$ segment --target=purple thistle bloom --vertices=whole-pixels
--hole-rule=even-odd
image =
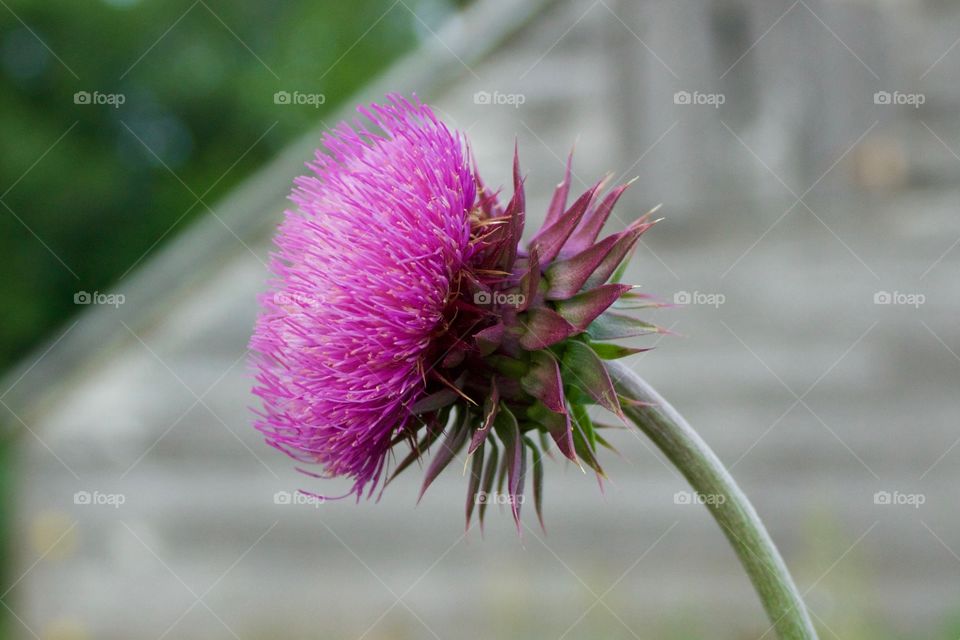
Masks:
[[[570,165],[550,202],[543,226],[525,247],[520,244],[526,213],[524,189],[515,153],[512,198],[502,207],[471,165],[465,139],[442,124],[426,106],[391,95],[389,105],[359,109],[381,132],[341,124],[325,141],[310,167],[314,175],[297,178],[291,198],[297,209],[287,211],[276,240],[271,290],[261,298],[262,311],[251,340],[257,374],[254,391],[265,405],[256,424],[269,443],[299,461],[322,465],[324,477],[350,476],[356,497],[391,479],[435,447],[420,495],[463,449],[470,464],[466,513],[468,527],[475,505],[482,525],[489,495],[506,493],[517,526],[529,467],[538,517],[543,493],[543,454],[553,446],[565,457],[604,476],[597,455],[599,446],[610,447],[586,410],[596,404],[623,418],[621,403],[603,362],[638,352],[605,341],[657,332],[659,328],[610,309],[621,301],[627,310],[656,305],[619,282],[622,266],[653,221],[644,215],[620,232],[599,239],[603,227],[627,184],[602,194],[602,180],[569,204]],[[393,446],[408,442],[412,450],[386,475]]]
[[[373,132],[362,126],[355,130],[345,123],[323,138],[326,151],[318,150],[309,175],[297,178],[290,198],[297,207],[285,213],[271,261],[273,277],[269,291],[261,297],[262,308],[250,345],[257,354],[255,394],[262,398],[264,407],[256,426],[271,444],[299,461],[324,465],[324,476],[351,476],[358,498],[366,485],[377,486],[393,439],[415,416],[407,409],[424,394],[427,354],[456,276],[470,256],[470,213],[477,195],[464,140],[438,120],[428,107],[393,95],[387,105],[359,109],[381,132]]]
[[[386,105],[359,109],[380,132],[342,124],[324,138],[325,151],[317,151],[310,176],[297,177],[291,199],[297,208],[286,211],[271,261],[273,277],[251,340],[257,382],[253,390],[264,402],[256,425],[270,444],[297,460],[322,466],[323,475],[300,469],[313,477],[351,477],[357,499],[393,478],[434,448],[420,494],[465,450],[467,470],[466,527],[476,510],[482,531],[487,505],[507,502],[520,534],[520,512],[528,476],[532,479],[534,507],[542,528],[543,456],[554,446],[563,457],[605,478],[597,455],[601,447],[613,449],[587,410],[592,404],[641,428],[691,482],[695,490],[725,497],[710,508],[746,567],[773,624],[783,638],[817,638],[798,591],[760,520],[719,460],[670,405],[624,366],[605,362],[645,350],[627,348],[610,341],[664,331],[623,311],[659,305],[618,281],[641,235],[656,222],[644,214],[619,232],[600,238],[604,226],[628,184],[603,192],[601,180],[569,204],[570,163],[548,206],[543,226],[524,247],[520,242],[527,211],[517,152],[513,164],[513,196],[503,208],[471,165],[464,136],[446,128],[427,107],[393,94]],[[408,442],[411,451],[388,473],[393,446]]]

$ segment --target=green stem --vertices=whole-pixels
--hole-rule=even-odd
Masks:
[[[646,404],[624,407],[624,412],[660,449],[688,480],[695,491],[705,497],[704,501],[732,545],[755,588],[772,625],[781,640],[816,640],[817,636],[804,603],[783,560],[755,510],[730,474],[710,448],[675,409],[626,365],[616,362],[607,362],[607,368],[616,385],[618,394]]]

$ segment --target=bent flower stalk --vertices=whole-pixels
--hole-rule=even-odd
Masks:
[[[446,127],[426,105],[391,94],[386,104],[358,108],[368,123],[342,124],[326,135],[307,176],[297,177],[270,265],[273,275],[251,340],[256,378],[254,393],[263,400],[256,424],[269,444],[318,472],[301,466],[298,470],[317,478],[347,477],[357,499],[380,492],[390,480],[433,450],[420,494],[455,460],[467,465],[466,527],[475,512],[482,528],[488,495],[504,494],[520,532],[522,496],[529,478],[537,517],[543,525],[544,455],[556,452],[604,480],[598,450],[611,447],[587,411],[591,404],[638,424],[701,493],[722,494],[727,499],[710,508],[741,558],[781,638],[816,638],[807,613],[781,558],[751,506],[715,456],[678,415],[627,368],[613,361],[641,351],[611,342],[662,331],[627,312],[658,304],[620,281],[626,263],[642,234],[657,222],[646,214],[619,232],[600,238],[605,223],[628,184],[606,189],[603,179],[570,201],[570,163],[549,204],[543,225],[526,244],[521,243],[526,211],[523,181],[516,152],[513,163],[513,196],[505,203],[481,181],[463,135]],[[409,447],[409,453],[394,455],[397,446]]]

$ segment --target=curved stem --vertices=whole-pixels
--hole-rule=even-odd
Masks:
[[[677,411],[627,366],[616,362],[606,362],[607,367],[620,395],[645,404],[624,407],[624,412],[660,449],[683,474],[696,492],[708,498],[704,501],[736,552],[759,596],[774,629],[781,640],[816,640],[817,636],[806,608],[782,558],[756,512],[733,478],[713,452]]]

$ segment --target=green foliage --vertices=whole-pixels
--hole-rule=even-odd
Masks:
[[[405,7],[372,0],[291,0],[274,3],[216,0],[174,3],[157,0],[10,0],[0,11],[0,113],[5,127],[0,146],[0,251],[5,256],[0,292],[5,312],[0,328],[0,367],[8,366],[79,309],[72,300],[76,291],[122,290],[121,277],[146,254],[189,227],[191,221],[211,213],[196,197],[213,207],[223,194],[294,138],[325,117],[371,77],[415,45],[424,28]],[[437,25],[453,2],[407,2],[427,24]],[[325,95],[322,106],[274,104],[274,93],[280,91]],[[123,105],[75,104],[74,93],[123,94]]]

